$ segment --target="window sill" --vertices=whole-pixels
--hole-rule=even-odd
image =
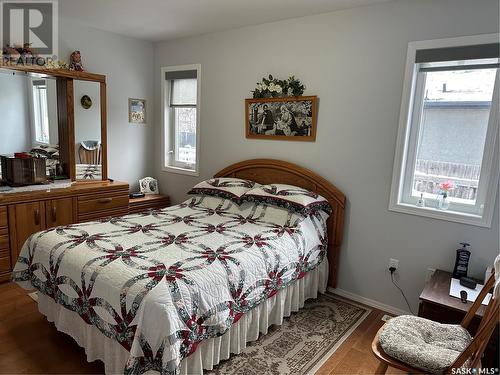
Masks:
[[[418,207],[412,204],[400,203],[389,205],[390,211],[426,217],[435,219],[448,221],[488,228],[491,227],[491,218],[483,216],[448,210],[441,210],[431,207]]]
[[[179,174],[198,177],[199,176],[199,172],[198,170],[194,170],[177,167],[169,166],[164,166],[161,171]]]

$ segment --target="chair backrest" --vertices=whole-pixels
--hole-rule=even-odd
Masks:
[[[447,373],[451,373],[453,368],[459,368],[463,366],[465,362],[469,360],[466,367],[474,368],[479,367],[481,357],[495,328],[499,321],[499,299],[493,294],[488,305],[475,335],[472,341],[467,347],[457,358],[453,364],[448,368]],[[493,273],[487,281],[478,296],[462,321],[461,326],[467,329],[488,292],[492,289],[495,284],[495,276]]]
[[[80,144],[79,151],[80,164],[100,165],[101,163],[101,146],[100,144],[96,147],[93,149],[89,149]]]

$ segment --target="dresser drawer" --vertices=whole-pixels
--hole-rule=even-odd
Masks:
[[[129,214],[136,213],[140,213],[144,211],[154,209],[156,210],[165,208],[170,206],[170,201],[168,196],[154,195],[147,195],[142,198],[130,199],[129,204]]]
[[[94,196],[90,197],[78,197],[78,216],[91,213],[111,210],[121,208],[128,209],[129,198],[128,194],[104,194],[97,197]]]
[[[128,214],[128,212],[127,208],[119,207],[121,208],[116,209],[112,209],[104,211],[91,213],[78,216],[78,221],[79,223],[99,220],[106,220],[112,217],[118,217],[123,216]]]
[[[8,223],[7,208],[8,207],[3,206],[1,207],[0,208],[0,228],[2,228],[7,227]]]
[[[1,258],[0,259],[0,273],[7,272],[11,271],[10,258],[11,257],[3,257]]]
[[[1,235],[1,232],[0,235],[0,257],[9,256],[10,253],[9,252],[10,249],[9,244],[9,239],[8,235]]]

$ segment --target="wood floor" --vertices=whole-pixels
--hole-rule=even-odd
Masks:
[[[14,283],[0,284],[0,373],[5,374],[33,373],[40,374],[77,374],[103,373],[104,367],[100,360],[88,364],[84,350],[77,345],[71,337],[57,331],[52,323],[48,323],[45,317],[38,312],[36,303],[29,297],[25,291]],[[377,366],[377,362],[371,352],[371,342],[377,330],[382,324],[381,318],[385,313],[374,309],[367,318],[327,361],[317,373],[322,375],[333,374],[373,374]],[[388,373],[397,373],[397,370],[389,369]]]

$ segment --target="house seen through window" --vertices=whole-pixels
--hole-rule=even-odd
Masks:
[[[451,46],[446,45],[448,40],[441,40],[438,49],[434,40],[429,42],[429,48],[425,48],[425,42],[410,43],[407,68],[406,95],[403,99],[399,139],[396,153],[390,209],[405,212],[487,226],[491,219],[498,180],[498,145],[495,141],[498,133],[498,91],[499,43],[460,44],[460,40],[454,39]],[[448,200],[445,209],[439,203],[443,196]]]
[[[465,69],[426,72],[423,104],[420,123],[421,128],[418,140],[417,151],[412,187],[412,196],[419,196],[423,192],[427,198],[432,198],[439,193],[441,183],[451,182],[451,190],[447,193],[451,201],[475,205],[481,173],[481,167],[492,102],[496,68],[477,69]]]

